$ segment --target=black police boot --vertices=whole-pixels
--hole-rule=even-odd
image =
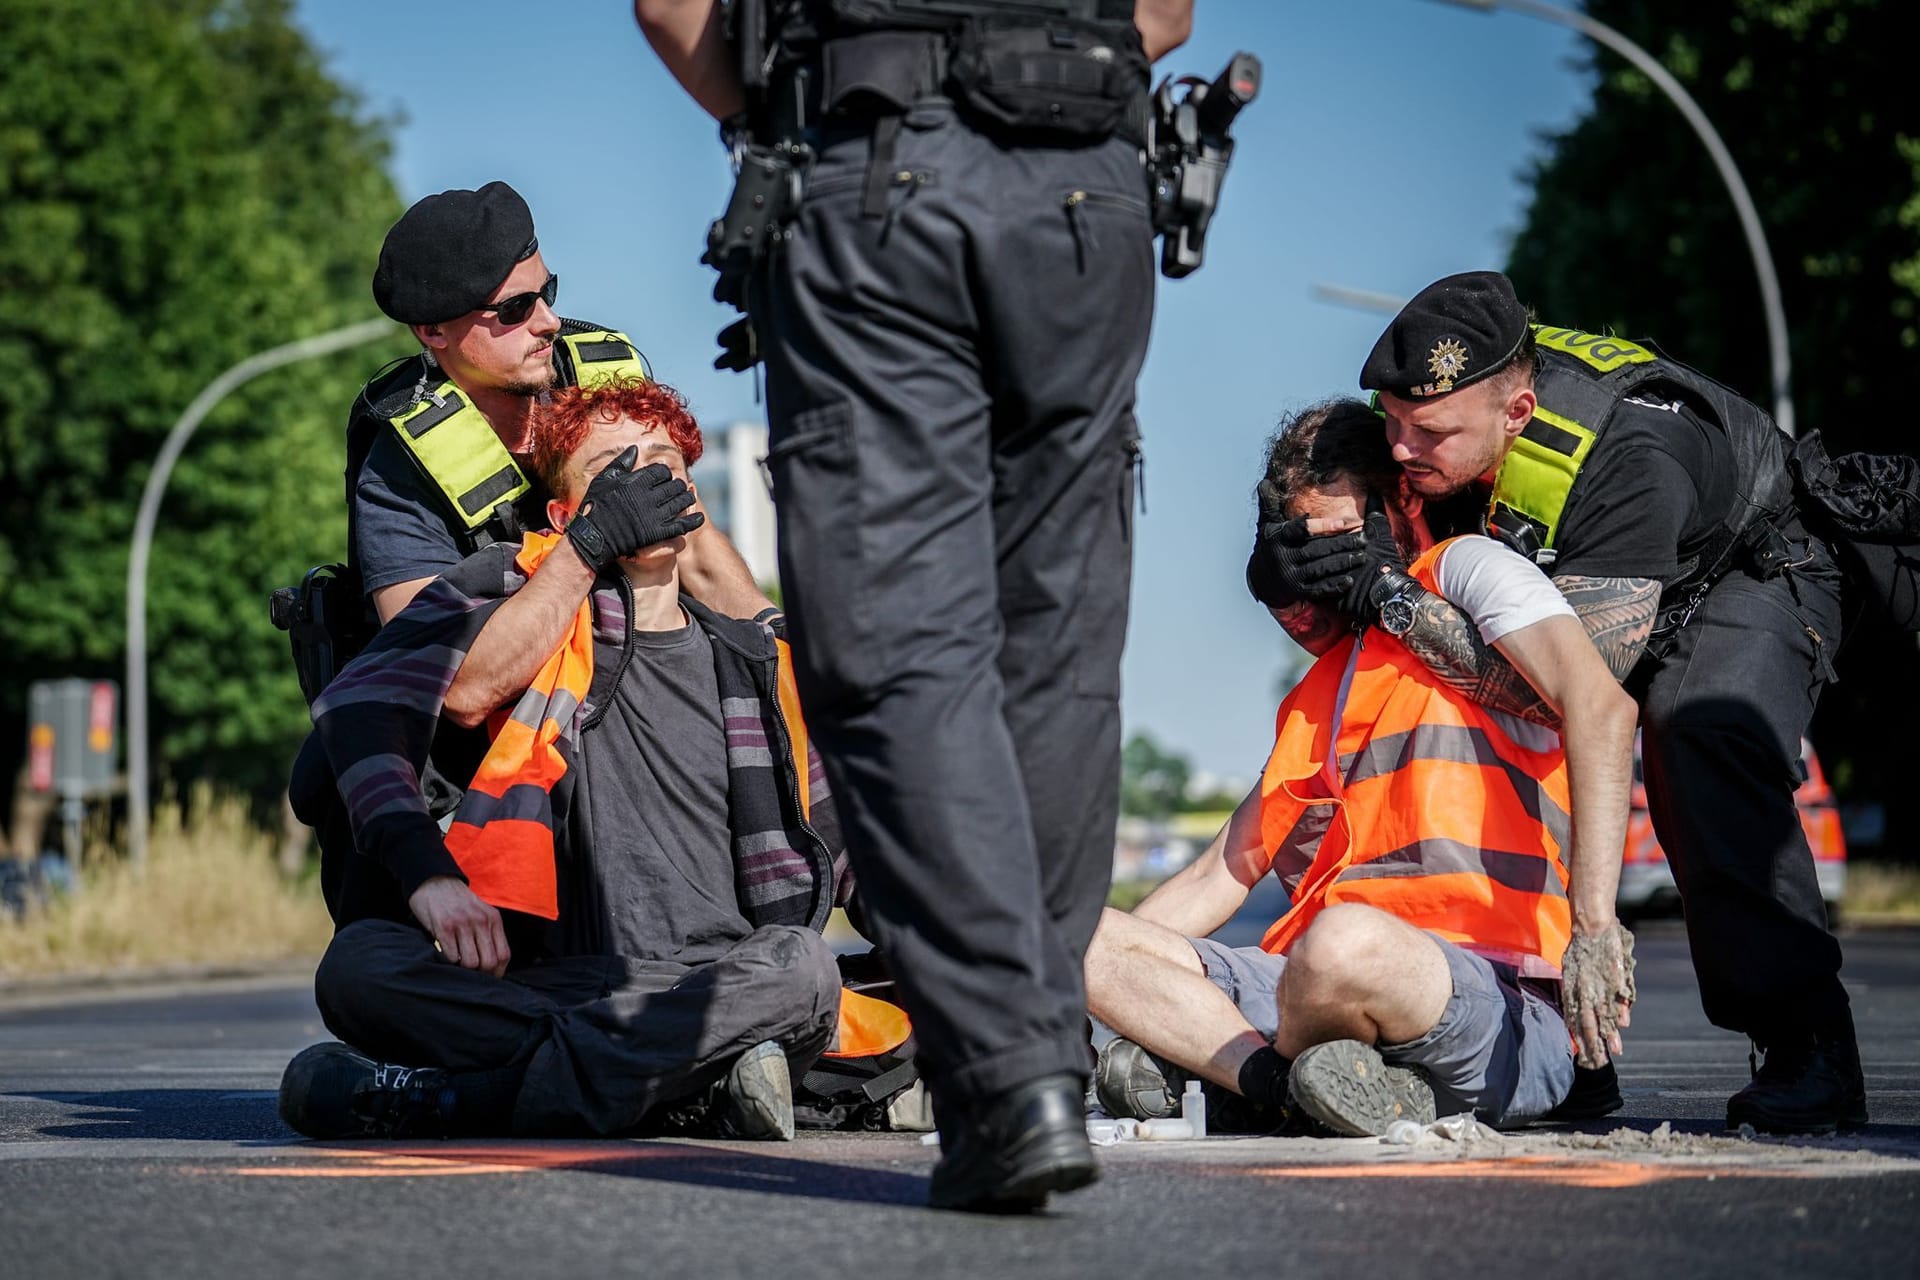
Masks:
[[[936,1208],[995,1213],[1029,1213],[1044,1207],[1051,1193],[1075,1190],[1096,1181],[1099,1172],[1086,1134],[1080,1077],[1064,1073],[1034,1079],[999,1095],[957,1107],[943,1099],[936,1111],[944,1153],[931,1178],[930,1204]]]
[[[1600,1118],[1621,1109],[1623,1102],[1614,1063],[1610,1060],[1597,1069],[1575,1066],[1573,1083],[1568,1095],[1541,1119],[1550,1122],[1578,1122]]]
[[[1762,1056],[1754,1070],[1752,1082],[1728,1100],[1727,1127],[1734,1130],[1745,1124],[1760,1132],[1783,1134],[1823,1134],[1866,1126],[1868,1120],[1863,1073],[1849,1013],[1824,1032],[1775,1033],[1764,1046],[1755,1044]]]
[[[310,1046],[295,1057],[284,1072],[279,1093],[279,1115],[294,1130],[312,1139],[379,1137],[451,1136],[456,1098],[448,1071],[378,1062],[336,1041]]]

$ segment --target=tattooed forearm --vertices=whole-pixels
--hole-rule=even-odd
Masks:
[[[1402,641],[1442,682],[1482,706],[1556,729],[1560,723],[1558,714],[1499,652],[1483,641],[1475,624],[1457,607],[1438,595],[1423,593],[1415,608],[1415,621]]]
[[[1624,681],[1643,653],[1655,623],[1661,590],[1659,581],[1639,578],[1566,576],[1552,579],[1576,613],[1615,678]]]
[[[1559,715],[1499,652],[1481,640],[1477,626],[1457,607],[1440,597],[1425,593],[1415,609],[1415,624],[1403,639],[1408,648],[1446,684],[1482,706],[1558,729]],[[1564,576],[1553,580],[1571,605],[1615,678],[1623,681],[1641,657],[1655,622],[1661,587],[1652,579]]]

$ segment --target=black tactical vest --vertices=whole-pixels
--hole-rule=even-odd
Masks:
[[[1679,400],[1727,438],[1736,468],[1735,495],[1730,509],[1702,547],[1681,562],[1680,575],[1663,592],[1661,626],[1669,624],[1667,613],[1715,581],[1734,565],[1737,555],[1765,533],[1793,503],[1793,484],[1785,463],[1792,442],[1765,411],[1713,379],[1642,344],[1555,327],[1534,326],[1543,365],[1534,385],[1539,406],[1498,471],[1488,515],[1516,518],[1532,528],[1539,545],[1536,562],[1550,566],[1566,501],[1584,462],[1602,439],[1623,399]]]

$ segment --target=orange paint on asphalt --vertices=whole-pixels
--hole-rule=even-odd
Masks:
[[[296,1155],[332,1157],[340,1163],[267,1165],[203,1166],[193,1171],[249,1177],[314,1178],[428,1177],[514,1174],[519,1172],[583,1168],[663,1157],[698,1155],[694,1150],[670,1146],[627,1144],[611,1147],[601,1144],[516,1143],[508,1144],[382,1146],[370,1148],[316,1146],[299,1151]]]
[[[1267,1167],[1245,1171],[1266,1177],[1311,1178],[1484,1178],[1531,1181],[1555,1185],[1597,1189],[1631,1188],[1668,1180],[1731,1177],[1806,1177],[1800,1170],[1719,1164],[1707,1165],[1649,1164],[1621,1160],[1575,1161],[1551,1157],[1516,1157],[1507,1159],[1493,1159]]]

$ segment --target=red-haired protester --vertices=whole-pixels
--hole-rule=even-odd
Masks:
[[[678,393],[656,383],[624,379],[595,390],[562,389],[535,419],[531,461],[549,490],[552,531],[478,552],[426,587],[314,704],[316,724],[355,824],[356,866],[329,873],[418,883],[400,912],[343,921],[316,975],[317,1000],[327,1027],[348,1043],[311,1046],[290,1064],[281,1087],[281,1115],[308,1136],[607,1133],[664,1130],[785,1139],[794,1133],[792,1086],[823,1051],[882,1056],[906,1040],[905,1016],[850,995],[843,1011],[838,966],[820,931],[834,902],[847,896],[837,821],[794,697],[785,648],[765,625],[718,614],[682,591],[679,564],[686,538],[638,539],[633,527],[653,509],[626,496],[673,483],[688,504],[687,468],[702,452],[701,432]],[[443,691],[487,617],[556,554],[578,554],[597,579],[522,693],[490,723],[491,742],[444,834],[429,814],[415,773],[443,713]]]

